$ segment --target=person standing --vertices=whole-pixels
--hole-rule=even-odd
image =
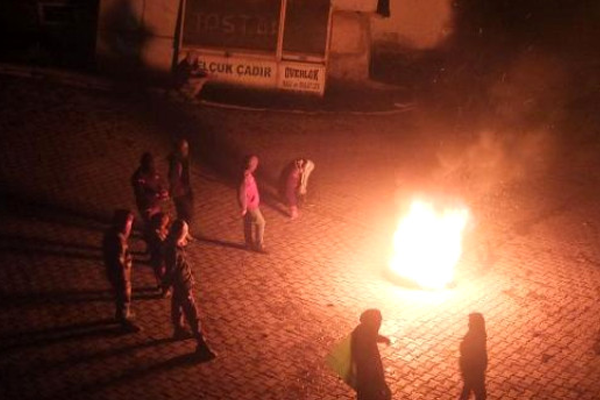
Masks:
[[[173,338],[178,339],[184,339],[190,336],[184,326],[184,316],[187,321],[197,342],[196,354],[203,360],[209,360],[215,358],[216,354],[209,348],[202,333],[198,312],[193,292],[195,281],[191,268],[187,261],[185,250],[187,244],[188,226],[184,220],[178,219],[173,222],[165,244],[166,273],[163,279],[164,290],[172,289],[171,317],[174,328]]]
[[[170,297],[170,291],[164,289],[162,284],[166,271],[165,260],[164,243],[168,235],[168,227],[170,220],[169,215],[160,211],[152,217],[147,239],[148,241],[148,249],[150,257],[150,265],[152,266],[157,284],[157,289],[162,291],[163,297]]]
[[[189,152],[189,145],[186,139],[181,139],[176,144],[174,152],[169,157],[169,171],[170,193],[173,199],[175,206],[177,215],[177,219],[181,219],[187,222],[188,226],[193,226],[194,206],[194,196],[191,185],[191,158]]]
[[[308,180],[310,175],[314,169],[314,163],[310,160],[303,158],[298,158],[293,161],[291,166],[288,170],[285,186],[285,197],[289,210],[289,215],[291,220],[298,218],[299,214],[298,209],[300,204],[307,194],[307,190]]]
[[[488,362],[487,351],[487,336],[485,326],[485,320],[482,314],[478,313],[471,313],[469,316],[468,331],[460,343],[460,352],[459,365],[464,385],[461,393],[459,399],[464,400],[468,399],[472,391],[476,400],[486,400],[487,394],[485,384],[485,376]]]
[[[244,235],[246,246],[250,249],[259,252],[265,253],[264,239],[265,221],[260,209],[260,197],[254,174],[260,161],[256,155],[251,155],[246,158],[244,165],[244,170],[242,180],[238,192],[238,198],[244,223]]]
[[[104,262],[106,269],[107,277],[113,289],[115,297],[116,315],[116,319],[126,331],[135,332],[141,330],[133,321],[133,315],[131,311],[131,301],[132,289],[131,280],[132,258],[128,246],[128,239],[130,235],[134,218],[133,212],[127,210],[115,210],[111,227],[105,232],[102,245]]]
[[[152,216],[162,211],[160,202],[168,197],[168,192],[164,187],[163,182],[156,168],[154,158],[151,153],[147,152],[142,155],[140,161],[140,165],[131,177],[131,184],[133,188],[137,207],[146,229],[149,227]]]
[[[362,313],[360,317],[360,323],[351,334],[351,342],[352,367],[355,375],[354,379],[355,387],[357,394],[357,400],[387,400],[391,399],[391,392],[385,380],[384,371],[379,350],[377,344],[381,342],[390,345],[390,340],[386,337],[379,334],[382,318],[381,312],[376,309],[369,309]]]

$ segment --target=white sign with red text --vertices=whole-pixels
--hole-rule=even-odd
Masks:
[[[248,57],[226,57],[214,55],[199,54],[198,59],[200,68],[206,71],[213,80],[223,82],[240,84],[250,86],[269,88],[275,88],[277,85],[277,63],[274,61]]]
[[[326,69],[324,65],[320,64],[297,63],[281,62],[278,67],[278,88],[285,90],[304,92],[308,92],[323,95],[325,87],[325,81]]]

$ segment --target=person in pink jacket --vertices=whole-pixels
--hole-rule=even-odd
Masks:
[[[265,220],[260,209],[260,197],[254,174],[260,161],[256,155],[251,155],[246,158],[244,165],[244,172],[238,192],[238,198],[241,209],[241,213],[244,220],[244,235],[246,244],[249,249],[260,252],[265,252],[264,239]]]

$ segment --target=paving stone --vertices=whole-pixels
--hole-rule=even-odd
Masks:
[[[395,180],[400,169],[437,151],[418,129],[408,128],[398,135],[398,127],[410,126],[408,115],[367,116],[270,114],[171,104],[150,96],[103,93],[18,78],[0,77],[1,180],[5,197],[1,210],[0,243],[0,295],[4,305],[0,314],[0,397],[8,399],[61,398],[348,399],[356,395],[325,366],[324,357],[336,342],[350,333],[364,308],[379,307],[385,317],[381,332],[393,338],[392,346],[380,348],[394,398],[421,399],[456,398],[462,387],[457,363],[459,342],[467,329],[467,315],[476,310],[486,316],[490,363],[487,377],[489,398],[518,399],[595,399],[600,391],[600,356],[593,350],[598,342],[598,290],[600,283],[597,219],[600,210],[594,198],[596,183],[592,178],[576,179],[584,171],[600,172],[592,156],[545,171],[472,199],[481,226],[457,268],[457,287],[441,293],[408,290],[389,283],[383,275],[397,213]],[[114,207],[135,207],[128,180],[144,150],[156,154],[163,177],[172,138],[188,135],[196,161],[193,174],[198,222],[194,234],[201,238],[187,250],[197,278],[196,294],[207,337],[220,356],[209,364],[191,362],[194,341],[172,342],[168,300],[152,295],[153,276],[140,253],[134,269],[134,309],[143,333],[121,336],[110,322],[113,312],[111,293],[103,272],[99,243]],[[318,164],[311,182],[310,205],[297,221],[289,222],[277,200],[264,205],[269,255],[254,254],[237,248],[243,241],[242,226],[236,202],[235,185],[229,176],[247,152],[260,154],[264,194],[288,160],[306,154]],[[497,260],[483,269],[475,249],[482,237],[493,241]],[[137,236],[131,242],[138,253],[145,248]]]

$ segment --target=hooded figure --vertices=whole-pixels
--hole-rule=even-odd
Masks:
[[[369,309],[362,313],[360,317],[360,324],[352,331],[351,344],[352,364],[354,372],[357,396],[357,400],[387,400],[391,399],[391,392],[385,381],[384,371],[379,350],[377,344],[381,342],[389,344],[390,342],[388,338],[379,334],[382,318],[381,312],[376,309]]]
[[[465,400],[469,398],[471,392],[473,392],[477,400],[485,400],[487,396],[485,385],[485,375],[488,361],[486,344],[487,338],[485,326],[485,321],[483,315],[479,313],[473,313],[469,315],[469,329],[460,344],[460,354],[459,365],[464,384],[460,399]]]

